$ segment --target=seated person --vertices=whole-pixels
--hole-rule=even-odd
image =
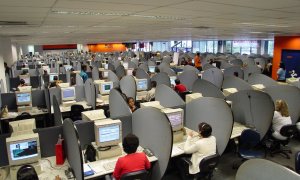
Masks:
[[[86,65],[82,65],[81,67],[81,71],[79,75],[82,77],[83,81],[84,84],[85,82],[88,78],[88,76],[86,72],[87,70],[87,66]]]
[[[275,139],[282,140],[286,140],[287,138],[281,135],[280,132],[281,128],[286,125],[292,124],[292,121],[290,116],[289,115],[288,107],[287,103],[283,100],[276,100],[275,106],[275,110],[272,122],[272,130],[274,131],[272,134],[272,135]]]
[[[146,96],[144,100],[149,102],[150,101],[154,99],[155,97],[155,92],[157,84],[157,82],[155,81],[151,81],[151,86],[152,88],[148,91],[147,92]]]
[[[147,157],[144,153],[138,153],[136,152],[139,145],[139,141],[138,137],[132,134],[128,134],[123,140],[122,144],[123,148],[123,150],[128,154],[123,157],[120,157],[117,162],[113,173],[113,177],[117,180],[120,180],[121,176],[127,173],[133,172],[137,171],[150,169],[151,165]]]
[[[19,83],[18,87],[23,87],[28,85],[26,84],[24,79],[20,79],[20,85]]]
[[[132,113],[136,110],[137,110],[137,107],[136,107],[134,99],[132,97],[128,97],[127,100],[128,105]]]
[[[55,87],[59,86],[57,85],[63,82],[57,79],[59,78],[56,76],[54,76],[53,80],[54,78],[54,81],[50,83],[50,88]]]
[[[176,79],[175,82],[176,86],[175,84],[174,90],[178,93],[182,93],[187,91],[187,87],[186,89],[185,85],[181,84],[179,79]]]
[[[35,167],[33,167],[30,165],[23,165],[17,172],[17,180],[37,180],[39,179],[37,174],[34,168]]]
[[[203,122],[198,125],[199,133],[200,134],[194,134],[193,131],[189,132],[188,135],[187,139],[184,145],[184,152],[187,154],[192,154],[190,161],[193,163],[188,168],[189,170],[189,174],[196,174],[200,172],[199,165],[202,159],[208,156],[216,154],[216,138],[210,134],[212,134],[212,129],[210,125],[206,123]],[[185,179],[185,172],[187,172],[187,167],[185,163],[185,166],[180,168],[180,173],[183,179]],[[194,136],[196,136],[199,135],[200,139],[195,142],[192,142],[193,135]]]

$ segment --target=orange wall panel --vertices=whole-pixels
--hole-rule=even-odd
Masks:
[[[109,43],[107,44],[94,44],[88,45],[88,47],[89,51],[94,52],[113,52],[126,51],[126,48],[124,44],[117,44]]]
[[[277,79],[277,71],[281,62],[282,50],[300,50],[300,36],[277,36],[279,37],[275,37],[274,46],[273,62],[273,66],[272,71],[273,69],[272,77],[273,79]]]

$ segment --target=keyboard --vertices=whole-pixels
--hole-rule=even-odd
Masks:
[[[103,165],[104,169],[107,171],[109,171],[114,170],[116,163],[116,161],[112,161],[108,162],[104,164]]]

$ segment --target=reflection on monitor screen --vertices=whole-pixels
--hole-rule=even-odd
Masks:
[[[150,66],[148,67],[150,72],[153,73],[155,73],[155,66]]]
[[[169,119],[172,126],[172,127],[175,126],[180,126],[182,122],[182,120],[181,113],[177,113],[179,114],[171,114],[167,115]]]
[[[17,98],[16,97],[17,101],[17,105],[21,105],[30,104],[31,102],[31,93],[18,93],[16,94]]]
[[[63,92],[63,98],[70,98],[75,96],[75,94],[74,89],[64,89]]]
[[[170,81],[171,85],[174,85],[175,87],[175,81],[177,77],[175,76],[170,76]]]
[[[137,89],[138,91],[147,90],[147,84],[148,86],[147,81],[147,79],[137,79],[136,84],[137,82]]]
[[[10,152],[11,158],[13,161],[17,160],[21,160],[38,156],[37,141],[35,140],[29,140],[31,141],[17,143],[15,144],[10,144]]]
[[[99,128],[99,137],[100,143],[102,143],[112,141],[118,140],[120,137],[120,129],[119,125],[113,125],[111,126],[104,126]]]
[[[104,86],[104,90],[107,91],[108,89],[108,92],[111,88],[111,85],[109,84],[105,85]]]

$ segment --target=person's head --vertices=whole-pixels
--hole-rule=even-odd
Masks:
[[[85,72],[87,71],[87,66],[83,64],[81,67],[81,70]]]
[[[7,67],[7,63],[5,61],[4,63],[4,67]]]
[[[20,85],[25,85],[25,80],[24,79],[20,79]]]
[[[289,116],[288,106],[286,102],[283,100],[276,100],[275,105],[275,110],[281,113],[282,116],[287,117]]]
[[[280,66],[279,67],[285,70],[285,64],[284,63],[280,63]]]
[[[200,56],[200,53],[198,52],[195,54],[198,56]]]
[[[234,76],[238,77],[239,75],[239,73],[238,72],[234,72]]]
[[[175,82],[176,85],[180,84],[180,80],[178,79],[176,79]]]
[[[155,73],[160,73],[160,69],[157,67],[155,67]]]
[[[132,76],[136,76],[136,70],[133,70],[132,72]]]
[[[135,54],[132,56],[135,58],[138,56]]]
[[[35,167],[33,167],[30,165],[25,165],[21,167],[17,172],[17,180],[37,180],[39,179],[37,174],[34,168]]]
[[[134,107],[135,106],[135,102],[133,98],[132,97],[128,97],[127,100],[127,104],[128,102],[129,107]]]
[[[58,79],[58,76],[54,76],[53,79],[55,81],[59,80]]]
[[[203,122],[198,125],[199,133],[201,137],[206,138],[210,136],[211,136],[212,130],[211,126],[208,124],[204,122]]]
[[[135,153],[139,145],[139,141],[138,137],[133,134],[129,134],[125,137],[124,138],[122,143],[123,149],[126,152],[124,153],[130,154]]]
[[[157,84],[157,82],[155,81],[151,81],[151,86],[152,88],[156,88]]]

